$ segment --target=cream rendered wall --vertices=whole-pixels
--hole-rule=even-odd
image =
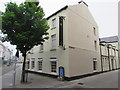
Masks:
[[[115,69],[119,67],[118,64],[119,63],[118,56],[118,51],[115,51],[111,48],[109,48],[110,60],[110,68],[113,69]],[[108,51],[107,44],[106,46],[101,46],[102,55],[105,56],[109,57],[108,56]],[[104,71],[109,70],[109,66],[109,62],[107,58],[107,62],[108,64],[106,65],[103,64],[105,63],[102,57],[103,67],[103,69]],[[111,42],[113,43],[106,43],[108,44],[112,44],[110,45],[114,46],[116,47],[112,47],[118,50],[118,42]],[[112,63],[111,59],[113,59],[113,66],[115,67],[112,68]],[[105,45],[105,43],[101,43],[104,44]]]
[[[102,55],[107,56],[108,56],[108,50],[107,46],[101,46]]]
[[[70,76],[74,76],[90,73],[94,72],[93,71],[93,58],[97,58],[97,70],[95,71],[100,71],[101,69],[99,46],[99,40],[98,31],[98,27],[92,16],[89,11],[87,6],[85,4],[81,3],[82,4],[78,5],[69,6],[68,11],[68,31],[69,29],[68,36],[69,46],[75,47],[75,49],[70,48],[69,51],[69,74]],[[97,50],[95,50],[94,43],[94,41],[97,41]],[[97,28],[96,29],[96,35],[94,35],[93,27]]]
[[[27,59],[28,58],[35,58],[35,67],[34,71],[40,72],[38,70],[38,58],[43,58],[43,68],[42,72],[45,73],[53,74],[58,75],[59,71],[58,73],[58,67],[63,66],[65,69],[65,75],[68,76],[69,76],[69,70],[68,61],[69,63],[68,58],[69,60],[68,55],[69,55],[68,52],[69,51],[68,46],[68,34],[67,36],[68,30],[68,23],[67,12],[68,11],[64,10],[61,12],[56,15],[55,15],[48,20],[48,24],[50,25],[50,29],[48,30],[49,34],[49,39],[47,40],[43,43],[44,47],[44,48],[43,52],[40,52],[40,44],[39,46],[35,46],[33,52],[35,53],[28,55]],[[64,19],[63,23],[64,21],[63,32],[64,41],[65,51],[62,46],[61,48],[59,45],[59,16],[65,16],[65,21]],[[49,59],[53,57],[56,57],[57,59],[57,73],[51,73],[50,68],[51,68],[51,64],[49,60]],[[56,34],[56,50],[51,50],[51,35],[53,35]],[[52,19],[53,19],[56,18],[56,23],[57,21],[56,26],[57,24],[56,28],[53,29],[51,25],[52,23]],[[31,68],[31,64],[30,62],[30,66]]]
[[[114,50],[111,50],[110,55],[113,55],[115,56],[114,61],[115,59],[115,65],[118,69],[119,68],[119,64],[118,66],[119,62],[118,56],[118,52],[119,51],[116,51],[114,52]],[[115,46],[117,50],[118,50],[118,42],[113,42],[108,44],[112,44],[110,45]],[[114,54],[113,54],[113,53],[114,53]]]
[[[102,46],[101,44],[101,47],[102,59],[103,71],[108,71],[109,70],[109,66],[108,55],[108,49],[106,44],[105,43],[101,43],[106,46]],[[105,58],[106,58],[106,59],[105,60]]]

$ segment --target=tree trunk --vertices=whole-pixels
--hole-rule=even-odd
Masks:
[[[24,54],[24,60],[22,69],[22,73],[21,82],[25,82],[25,69],[26,57],[26,51]]]

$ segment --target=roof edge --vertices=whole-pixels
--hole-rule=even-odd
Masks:
[[[51,15],[46,18],[47,20],[53,16],[64,10],[68,8],[68,5],[65,6]]]

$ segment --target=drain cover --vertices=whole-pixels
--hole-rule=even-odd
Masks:
[[[77,84],[83,85],[83,83],[79,83]]]

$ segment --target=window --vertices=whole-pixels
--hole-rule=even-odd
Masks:
[[[96,36],[96,29],[97,28],[93,27],[93,31],[95,36]]]
[[[31,68],[34,69],[35,65],[35,59],[33,57],[31,60]]]
[[[55,34],[51,36],[52,40],[52,49],[55,49],[56,47],[56,34]]]
[[[34,49],[32,47],[31,51],[32,55],[34,53]]]
[[[93,70],[97,70],[97,61],[93,61]]]
[[[96,51],[97,49],[97,41],[94,41],[94,47]]]
[[[26,68],[29,69],[30,61],[30,59],[27,59],[26,62]]]
[[[43,51],[44,49],[44,45],[40,45],[40,51]]]
[[[93,58],[93,70],[97,70],[97,58]]]
[[[93,58],[93,70],[97,70],[97,59],[95,58]]]
[[[42,63],[43,59],[42,58],[38,58],[38,70],[42,70]]]
[[[61,15],[59,18],[59,45],[62,46],[63,46],[63,17]]]
[[[55,28],[56,26],[56,19],[55,17],[52,21],[52,28]]]
[[[55,72],[56,74],[56,70],[57,66],[56,63],[57,65],[56,61],[51,61],[51,72]]]

